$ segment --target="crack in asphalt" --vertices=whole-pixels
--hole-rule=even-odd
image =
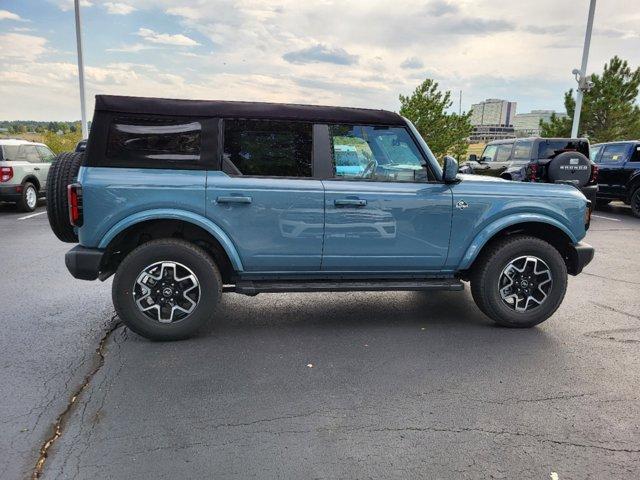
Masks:
[[[32,480],[39,479],[42,475],[44,468],[50,449],[63,433],[64,424],[66,420],[72,412],[77,400],[82,393],[89,385],[92,379],[95,375],[102,367],[105,361],[105,350],[107,341],[111,335],[122,323],[121,321],[116,321],[117,315],[114,313],[110,320],[111,325],[107,329],[101,339],[95,351],[94,358],[94,366],[86,376],[80,386],[72,393],[66,406],[62,412],[57,416],[53,428],[52,433],[43,443],[39,451],[39,456],[36,462],[31,476]]]
[[[640,316],[627,312],[623,310],[612,307],[608,305],[599,303],[597,302],[591,301],[591,303],[603,309],[611,311],[634,318],[638,320],[640,320]]]
[[[582,275],[590,276],[606,280],[629,284],[634,285],[640,285],[640,282],[637,282],[610,277],[605,276],[587,272],[582,272]]]

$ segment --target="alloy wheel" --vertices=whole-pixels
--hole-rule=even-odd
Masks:
[[[187,267],[179,263],[171,261],[162,261],[151,264],[142,270],[134,283],[133,294],[136,305],[141,312],[151,319],[161,323],[170,323],[182,320],[192,313],[200,301],[201,293],[200,283],[194,272]]]
[[[509,262],[504,268],[499,278],[499,291],[503,303],[517,312],[527,312],[541,305],[547,298],[551,290],[553,282],[550,268],[543,260],[534,256],[520,256]]]

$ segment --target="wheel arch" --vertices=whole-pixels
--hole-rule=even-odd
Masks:
[[[178,212],[163,212],[136,214],[120,221],[105,234],[97,247],[107,250],[101,271],[106,272],[105,278],[112,273],[125,255],[136,247],[148,241],[163,238],[181,238],[202,246],[213,258],[220,269],[224,280],[228,280],[236,271],[242,271],[243,267],[238,253],[232,241],[220,227],[206,218],[195,215],[186,216]]]
[[[31,183],[36,187],[37,193],[40,193],[41,189],[41,186],[39,181],[36,176],[30,174],[25,176],[22,180],[21,184],[23,185],[28,182]]]
[[[551,244],[562,256],[567,266],[569,273],[576,272],[576,259],[572,254],[571,246],[578,242],[578,241],[568,228],[552,218],[541,217],[533,219],[505,221],[500,221],[490,225],[480,232],[474,239],[465,254],[458,269],[464,272],[473,269],[474,263],[490,245],[507,236],[517,234],[523,234],[539,238]]]

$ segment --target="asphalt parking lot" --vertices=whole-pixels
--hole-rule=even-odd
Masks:
[[[247,478],[485,478],[640,479],[640,224],[621,203],[596,213],[586,240],[596,247],[596,258],[580,277],[570,277],[568,294],[561,308],[549,321],[531,330],[497,328],[476,309],[468,290],[463,294],[384,293],[259,295],[255,299],[227,293],[214,322],[194,340],[154,344],[120,326],[110,304],[110,280],[104,283],[75,281],[64,268],[63,254],[70,246],[54,238],[41,206],[35,216],[15,213],[10,207],[0,205],[1,310],[0,356],[2,392],[0,408],[0,479],[31,478],[42,448],[60,418],[59,431],[42,466],[42,478],[106,479]]]

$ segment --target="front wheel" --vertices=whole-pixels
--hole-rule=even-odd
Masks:
[[[633,215],[638,218],[640,218],[640,187],[638,187],[632,195],[630,200],[630,204],[632,211]]]
[[[474,300],[481,311],[500,325],[510,327],[531,327],[545,321],[558,309],[566,293],[567,281],[567,268],[562,256],[552,245],[538,238],[521,235],[515,235],[498,241],[489,247],[476,261],[471,277],[471,289]]]
[[[131,330],[147,338],[154,340],[178,340],[190,337],[210,319],[221,295],[222,281],[219,271],[212,259],[205,251],[196,245],[182,240],[172,239],[161,239],[148,242],[134,249],[120,264],[115,274],[112,289],[113,303],[118,315]]]

